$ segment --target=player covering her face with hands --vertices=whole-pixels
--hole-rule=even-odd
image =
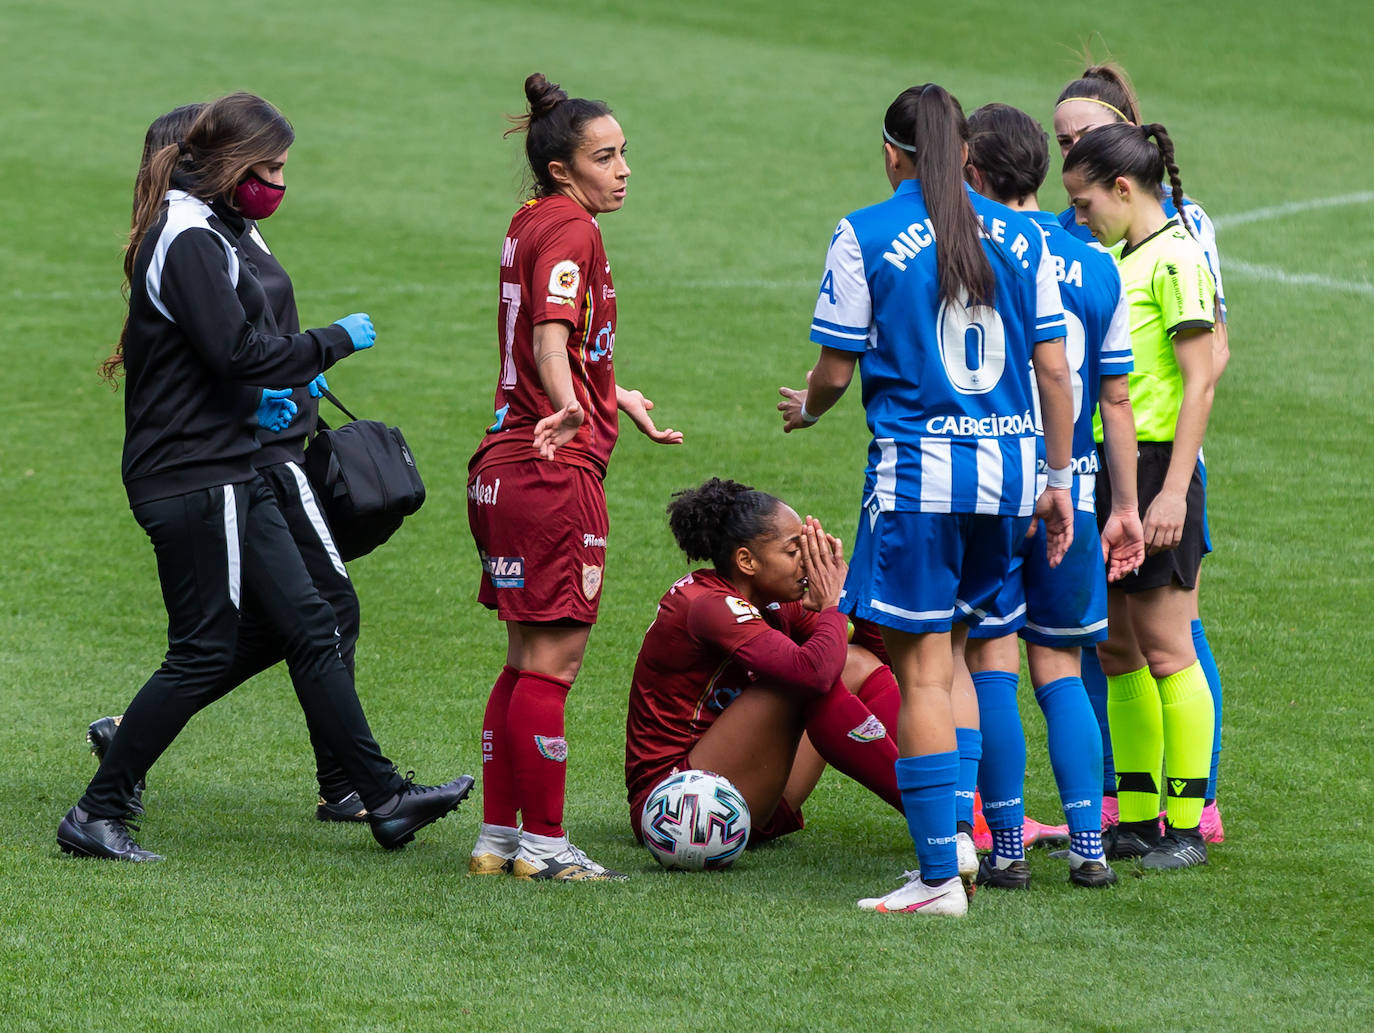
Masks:
[[[579,671],[601,596],[609,528],[602,480],[618,434],[618,409],[655,443],[680,444],[682,433],[656,427],[649,413],[654,403],[615,383],[616,296],[597,216],[623,207],[629,175],[624,134],[605,103],[574,97],[536,73],[524,83],[529,109],[511,132],[523,132],[535,193],[512,218],[501,252],[495,420],[469,463],[468,516],[483,570],[479,598],[506,624],[507,662],[492,687],[482,725],[484,823],[470,860],[470,874],[512,873],[523,879],[598,880],[625,878],[593,861],[570,842],[562,823],[568,749],[564,725],[565,699]]]
[[[959,916],[968,910],[957,859],[955,797],[961,758],[951,703],[955,648],[961,651],[966,627],[999,589],[1034,512],[1046,521],[1049,563],[1057,564],[1072,541],[1071,464],[1072,396],[1063,344],[1065,321],[1052,266],[1039,229],[1025,217],[967,191],[961,174],[967,158],[967,126],[956,100],[936,84],[908,88],[889,106],[882,125],[884,165],[893,197],[841,219],[830,246],[810,335],[822,348],[804,391],[783,390],[784,430],[810,426],[834,405],[860,367],[866,416],[872,433],[858,533],[841,609],[879,625],[902,694],[896,774],[921,871],[897,891],[858,902],[866,910]],[[1049,487],[1037,500],[1033,389],[1043,415]]]
[[[901,802],[893,774],[898,750],[887,729],[895,727],[899,692],[890,672],[868,651],[846,645],[847,621],[836,607],[847,569],[840,543],[811,516],[804,520],[777,498],[733,481],[713,478],[695,489],[677,493],[668,507],[669,526],[686,557],[712,562],[678,580],[660,601],[637,657],[630,694],[626,733],[626,777],[632,829],[639,838],[643,801],[657,783],[675,771],[703,768],[726,776],[741,791],[751,810],[753,843],[802,828],[801,806],[824,767],[811,761],[811,749],[797,752],[804,732],[819,756],[900,810]]]

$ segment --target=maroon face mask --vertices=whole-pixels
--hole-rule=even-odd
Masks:
[[[281,203],[286,188],[267,182],[251,171],[245,179],[236,186],[234,196],[236,207],[245,217],[256,220],[264,219],[272,215]]]

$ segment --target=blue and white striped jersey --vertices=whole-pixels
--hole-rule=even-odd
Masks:
[[[1216,286],[1217,300],[1221,321],[1225,322],[1227,313],[1220,268],[1220,262],[1215,229],[1212,221],[1200,205],[1184,195],[1184,210],[1194,237],[1202,247]],[[1077,224],[1073,206],[1058,215],[1058,223],[1077,239],[1092,244],[1097,244],[1087,227]],[[1172,218],[1178,214],[1171,195],[1167,190],[1160,200],[1167,218]]]
[[[842,219],[831,241],[811,329],[810,340],[826,347],[857,353],[868,425],[871,433],[863,503],[871,512],[900,511],[1029,515],[1034,508],[1036,440],[1030,367],[1033,344],[1065,336],[1065,322],[1053,262],[1038,228],[1026,217],[969,191],[970,199],[985,228],[983,243],[997,280],[993,307],[946,303],[940,298],[934,233],[918,180],[907,180],[886,200]]]
[[[1053,262],[1065,311],[1066,328],[1065,343],[1074,396],[1073,466],[1075,476],[1073,492],[1075,508],[1092,513],[1095,508],[1095,487],[1098,459],[1094,438],[1094,413],[1098,401],[1101,375],[1126,375],[1133,370],[1128,305],[1123,283],[1112,256],[1101,248],[1084,243],[1065,230],[1050,212],[1029,213],[1029,217],[1040,227]],[[1039,427],[1038,395],[1033,395],[1036,405],[1036,422]],[[1040,473],[1045,473],[1042,447],[1040,455]]]

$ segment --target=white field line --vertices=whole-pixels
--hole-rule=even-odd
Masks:
[[[1364,281],[1343,280],[1316,274],[1293,273],[1282,269],[1246,262],[1227,255],[1222,272],[1274,283],[1368,294],[1374,293],[1374,285]],[[1309,211],[1374,202],[1374,190],[1338,196],[1287,203],[1214,218],[1214,225],[1220,229],[1279,219]],[[379,297],[440,292],[450,293],[457,288],[429,284],[396,282],[367,288],[344,286],[307,289],[309,296],[315,298]],[[10,301],[46,303],[115,301],[117,290],[94,290],[30,291],[19,288],[6,292],[4,297]],[[677,281],[672,285],[679,289],[791,290],[814,286],[814,280],[711,280]]]

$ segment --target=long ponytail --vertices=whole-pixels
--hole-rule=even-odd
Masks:
[[[1179,167],[1176,163],[1174,145],[1163,124],[1153,123],[1142,127],[1146,138],[1153,138],[1157,146],[1170,183],[1171,196],[1181,224],[1188,233],[1196,238],[1193,228],[1184,211],[1184,196]]]
[[[963,176],[963,146],[968,140],[968,126],[957,100],[937,84],[925,84],[904,90],[890,105],[884,119],[884,137],[892,144],[912,157],[935,235],[940,295],[946,302],[991,305],[995,291],[995,274],[981,243],[982,228],[966,191]]]

